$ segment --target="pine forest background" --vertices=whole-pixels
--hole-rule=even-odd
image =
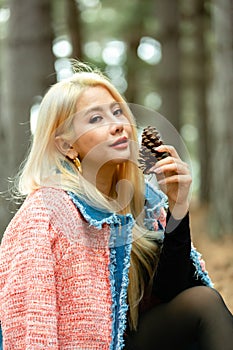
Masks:
[[[193,176],[193,190],[191,204],[191,220],[193,240],[198,249],[201,249],[217,289],[221,291],[231,309],[233,310],[233,113],[233,0],[117,0],[0,0],[0,198],[0,238],[17,208],[9,198],[10,179],[16,174],[27,152],[35,122],[36,114],[42,97],[52,83],[65,78],[71,74],[70,57],[94,64],[105,72],[130,103],[142,106],[160,113],[174,126],[187,147],[191,160]]]

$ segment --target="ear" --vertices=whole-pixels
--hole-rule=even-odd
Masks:
[[[76,152],[75,150],[72,145],[71,145],[65,140],[60,136],[56,136],[55,141],[56,146],[59,151],[66,157],[70,158],[72,160],[76,158],[78,154],[77,150]]]

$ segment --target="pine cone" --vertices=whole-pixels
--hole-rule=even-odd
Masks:
[[[139,152],[139,167],[143,172],[144,174],[148,174],[150,173],[149,169],[158,161],[170,155],[168,152],[159,152],[154,149],[159,146],[164,143],[163,142],[160,135],[158,131],[155,127],[149,126],[143,129],[141,145]]]

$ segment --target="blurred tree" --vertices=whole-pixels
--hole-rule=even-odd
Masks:
[[[187,140],[189,144],[191,152],[198,160],[200,170],[198,182],[200,183],[199,188],[199,200],[203,203],[208,203],[209,197],[209,146],[208,123],[208,118],[207,97],[209,86],[209,70],[210,62],[209,41],[208,39],[210,31],[210,18],[206,4],[203,0],[193,0],[188,2],[184,0],[181,3],[181,11],[182,19],[181,23],[182,55],[182,107],[183,119],[186,123],[193,124],[196,129],[197,127],[198,141],[194,135],[189,135],[191,140]]]
[[[195,49],[193,53],[194,71],[195,76],[193,80],[193,84],[195,93],[196,110],[198,131],[199,136],[198,145],[198,155],[200,167],[200,184],[199,197],[202,203],[208,203],[209,199],[209,173],[210,167],[209,136],[208,123],[207,98],[207,94],[209,83],[207,67],[209,60],[206,39],[209,19],[205,7],[205,2],[202,0],[193,0],[194,20],[194,24],[195,28],[194,33]]]
[[[160,111],[160,113],[168,119],[178,131],[180,130],[181,120],[180,122],[181,108],[180,83],[180,76],[181,72],[180,67],[180,14],[179,1],[177,0],[169,1],[171,0],[156,0],[155,3],[156,8],[155,13],[156,17],[158,18],[159,24],[158,38],[162,45],[162,59],[157,69],[158,73],[159,89],[162,99],[162,105]]]
[[[143,64],[140,60],[137,54],[137,51],[141,37],[145,35],[144,28],[145,12],[149,11],[148,10],[148,3],[145,7],[145,3],[137,0],[132,4],[127,16],[127,20],[124,27],[124,39],[128,45],[127,60],[127,79],[128,87],[126,91],[126,99],[131,103],[138,103],[139,99],[140,87],[138,83],[140,76],[140,70],[143,70]],[[137,15],[140,13],[140,16]]]
[[[232,192],[233,188],[233,128],[232,123],[233,97],[233,4],[232,0],[213,0],[213,11],[212,15],[213,21],[214,45],[213,56],[214,69],[213,84],[213,91],[211,103],[211,114],[210,125],[212,133],[211,155],[212,167],[210,175],[210,197],[211,201],[210,222],[212,226],[212,231],[215,235],[219,235],[233,232],[233,196]]]
[[[5,92],[5,87],[3,83],[3,76],[5,69],[4,62],[6,29],[7,29],[7,23],[9,16],[9,10],[6,5],[5,1],[1,0],[0,3],[1,18],[5,12],[6,15],[5,20],[0,22],[0,165],[1,163],[0,170],[0,238],[1,240],[2,231],[6,224],[8,219],[4,217],[10,214],[7,213],[10,212],[6,209],[7,203],[3,197],[1,196],[1,192],[6,189],[7,185],[7,178],[9,175],[7,167],[8,157],[9,157],[8,152],[7,146],[6,123],[4,116],[5,104],[4,98]]]
[[[4,165],[1,169],[2,174],[0,175],[5,181],[1,183],[1,190],[7,190],[6,174],[13,176],[18,170],[19,166],[26,154],[28,147],[30,136],[30,108],[35,102],[36,96],[41,95],[45,92],[49,85],[54,82],[56,78],[54,74],[53,63],[52,46],[53,34],[51,26],[50,9],[50,0],[10,0],[9,3],[10,14],[7,43],[4,77],[6,84],[6,93],[4,97],[3,124],[2,137],[1,141],[5,150],[3,161]],[[2,233],[11,216],[7,202],[1,199],[0,224],[0,233]]]
[[[80,14],[80,9],[75,0],[66,0],[66,12],[67,26],[72,46],[72,58],[82,60],[83,56],[83,51],[82,28]]]
[[[128,87],[126,91],[126,99],[131,103],[137,103],[138,101],[138,95],[139,91],[138,86],[138,73],[139,65],[138,63],[139,59],[137,55],[137,50],[141,36],[142,22],[142,17],[138,16],[135,16],[135,20],[136,18],[138,23],[133,27],[137,30],[130,30],[127,34],[128,51],[127,58],[127,79]],[[136,6],[135,9],[136,11]]]

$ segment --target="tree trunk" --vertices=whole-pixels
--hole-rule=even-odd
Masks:
[[[199,138],[198,143],[198,154],[200,166],[200,185],[199,198],[202,203],[208,203],[209,199],[209,169],[210,171],[209,152],[208,118],[207,105],[207,88],[208,84],[207,63],[208,58],[205,39],[207,23],[207,18],[203,2],[202,0],[194,1],[194,10],[195,34],[196,48],[194,56],[196,67],[196,79],[194,79],[194,84],[196,99],[197,122]]]
[[[81,22],[80,17],[80,11],[77,4],[75,0],[66,0],[66,11],[67,25],[72,45],[73,48],[72,53],[72,58],[82,60],[83,57],[82,42]]]
[[[28,148],[30,136],[30,125],[29,121],[30,109],[34,102],[36,96],[44,94],[45,91],[55,80],[53,64],[52,43],[53,36],[51,27],[50,10],[50,0],[9,0],[10,13],[7,54],[5,65],[5,70],[6,92],[4,99],[4,121],[7,150],[4,160],[4,168],[6,167],[8,176],[14,176],[18,169],[20,164],[25,157]],[[7,205],[3,203],[1,213],[1,232],[8,222],[11,215],[8,210]],[[6,184],[2,185],[6,190]]]
[[[179,131],[181,122],[180,121],[180,105],[181,101],[180,94],[180,49],[179,45],[180,33],[179,25],[180,21],[179,14],[179,1],[177,0],[169,1],[171,0],[158,0],[156,3],[156,10],[155,14],[159,21],[159,26],[158,39],[162,45],[162,59],[157,68],[159,81],[159,88],[162,99],[162,105],[159,112],[170,121],[175,128]]]
[[[137,54],[137,49],[139,45],[141,37],[143,36],[143,23],[146,9],[144,4],[138,0],[134,2],[134,5],[128,15],[127,25],[125,29],[125,33],[124,36],[128,46],[127,65],[127,78],[128,86],[125,94],[128,102],[132,104],[135,103],[139,103],[139,91],[142,87],[141,85],[140,74],[144,75],[143,62],[139,58]],[[138,82],[140,81],[140,87]],[[140,16],[137,15],[140,13]]]
[[[207,24],[207,15],[205,9],[203,0],[193,0],[193,18],[194,32],[192,38],[194,42],[194,50],[191,51],[193,65],[192,74],[192,87],[194,91],[195,103],[195,111],[199,136],[197,146],[198,147],[197,151],[200,167],[200,187],[199,198],[202,203],[209,203],[209,191],[210,153],[209,131],[208,126],[207,94],[208,83],[208,77],[207,64],[209,63],[205,39],[208,27]]]
[[[0,240],[7,221],[9,216],[10,216],[8,207],[8,203],[5,199],[7,193],[3,192],[7,189],[8,184],[7,179],[10,173],[7,171],[8,157],[9,159],[7,143],[6,126],[6,122],[4,118],[5,104],[4,102],[5,88],[3,77],[5,68],[4,65],[5,44],[5,40],[0,40],[1,49],[0,60]]]
[[[233,25],[233,5],[232,0],[213,0],[213,28],[215,43],[215,48],[213,54],[214,67],[213,88],[212,100],[210,104],[211,108],[211,116],[210,125],[212,132],[212,145],[211,149],[212,155],[212,170],[210,174],[211,188],[211,212],[210,220],[212,231],[215,235],[225,234],[229,233],[233,234],[233,197],[232,193],[233,185],[233,126],[232,122],[233,100]]]

